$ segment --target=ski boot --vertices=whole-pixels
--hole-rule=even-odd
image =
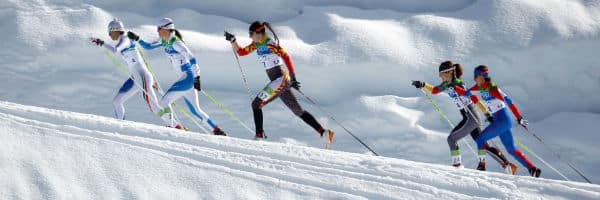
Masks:
[[[479,165],[478,163],[477,170],[483,171],[487,171],[486,170],[485,164],[486,166],[485,159],[487,151],[484,148],[483,150],[479,150],[478,153]]]
[[[462,168],[463,166],[461,164],[461,155],[460,150],[452,150],[451,153],[452,166],[458,168]]]
[[[503,166],[502,166],[506,173],[512,175],[516,175],[517,167],[515,164],[509,163],[505,163],[507,164],[503,164]]]
[[[180,125],[179,123],[178,125],[177,125],[173,127],[172,126],[168,126],[166,127],[173,128],[181,130],[188,131],[189,129]]]
[[[254,140],[262,140],[267,138],[265,134],[263,133],[256,133],[254,137]]]
[[[331,149],[333,140],[334,132],[331,130],[329,129],[321,133],[321,138],[323,138],[326,150],[327,149]]]
[[[223,130],[218,127],[217,127],[213,130],[213,134],[216,135],[223,136],[227,136],[226,134]]]
[[[486,171],[485,161],[480,161],[477,167],[477,170],[484,171]]]
[[[464,169],[464,166],[460,163],[454,163],[456,164],[452,164],[452,166],[458,169]]]
[[[529,167],[529,172],[532,177],[536,177],[536,178],[540,177],[541,173],[541,169],[540,169],[536,167],[531,167],[530,169]]]

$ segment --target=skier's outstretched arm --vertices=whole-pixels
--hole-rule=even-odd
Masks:
[[[437,94],[441,92],[440,86],[434,86],[422,81],[412,81],[411,85],[415,86],[418,89],[423,89],[428,92],[432,94]]]
[[[147,42],[141,39],[136,33],[129,31],[127,33],[127,37],[132,40],[135,41],[137,41],[143,49],[149,50],[157,48],[162,46],[162,43],[160,39],[154,42],[150,43]]]
[[[146,49],[147,50],[151,50],[162,46],[161,42],[159,41],[161,40],[158,40],[152,43],[145,42],[144,40],[140,39],[138,42],[142,48]]]
[[[117,44],[114,47],[108,44],[104,43],[102,46],[110,52],[114,54],[115,54],[122,51],[127,48],[128,48],[130,43],[128,39],[124,38],[121,38]]]
[[[225,32],[224,35],[226,40],[230,42],[234,51],[240,56],[244,56],[249,54],[255,50],[256,50],[256,45],[252,44],[252,43],[243,48],[238,44],[236,39],[235,35],[232,34],[228,32]]]

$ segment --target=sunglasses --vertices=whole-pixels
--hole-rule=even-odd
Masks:
[[[109,36],[112,32],[121,31],[115,28],[109,28],[108,31]]]
[[[160,26],[157,27],[157,32],[164,28],[164,27],[168,27],[170,25],[174,23],[167,23],[167,24]]]

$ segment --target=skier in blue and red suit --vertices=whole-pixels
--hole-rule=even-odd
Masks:
[[[476,104],[480,100],[473,94],[478,93],[480,97],[486,105],[489,113],[488,120],[490,123],[483,131],[476,140],[478,147],[479,162],[478,169],[485,170],[485,156],[487,152],[484,144],[491,139],[498,136],[509,153],[520,163],[527,168],[531,176],[539,177],[542,171],[538,168],[516,147],[512,131],[512,120],[509,114],[509,108],[516,118],[517,123],[527,129],[528,122],[522,116],[516,106],[508,96],[498,88],[498,86],[490,79],[488,66],[480,65],[474,69],[474,78],[476,85],[470,88],[464,95],[468,97]]]

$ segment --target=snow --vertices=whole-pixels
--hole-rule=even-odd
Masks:
[[[291,55],[304,93],[315,99],[341,123],[385,157],[444,165],[450,162],[446,136],[451,129],[419,91],[409,85],[411,80],[423,80],[433,84],[438,82],[437,67],[441,61],[451,60],[461,63],[465,71],[464,80],[472,85],[472,69],[481,63],[492,67],[491,76],[512,98],[530,122],[532,132],[542,137],[548,146],[543,145],[522,129],[515,127],[515,136],[572,180],[582,182],[581,178],[547,149],[560,153],[565,160],[574,164],[595,183],[600,182],[597,124],[600,119],[599,100],[600,70],[596,67],[600,60],[596,53],[600,43],[600,2],[593,0],[498,0],[478,1],[470,0],[350,1],[330,0],[239,1],[176,1],[166,4],[162,1],[148,0],[143,2],[71,0],[0,0],[0,29],[3,35],[0,52],[0,100],[41,107],[112,117],[112,97],[126,78],[102,52],[86,40],[90,37],[99,37],[109,42],[106,32],[106,24],[115,17],[123,20],[127,28],[150,40],[156,38],[155,24],[161,17],[171,17],[182,31],[186,42],[197,56],[202,70],[204,90],[215,97],[252,128],[250,101],[228,43],[222,38],[223,30],[232,31],[243,45],[250,42],[247,33],[248,23],[258,19],[271,21],[281,39],[281,43]],[[55,155],[69,152],[94,155],[97,163],[121,163],[121,169],[140,168],[159,170],[175,166],[190,169],[195,173],[205,175],[202,170],[181,164],[163,166],[158,163],[136,163],[118,162],[117,158],[103,162],[100,154],[84,148],[88,146],[122,156],[122,160],[136,159],[137,155],[118,154],[122,151],[135,152],[139,148],[104,140],[102,145],[81,138],[92,137],[98,132],[138,133],[147,137],[143,130],[110,128],[103,125],[80,127],[90,133],[84,136],[73,130],[46,130],[43,135],[56,135],[42,147],[30,149],[25,145],[15,149],[0,147],[0,151],[44,158],[37,149],[51,150],[53,143],[66,144],[53,149]],[[298,148],[323,146],[319,137],[277,100],[265,107],[265,128],[269,138],[268,144]],[[299,95],[304,108],[310,111],[323,123],[337,132],[335,150],[368,155],[366,150],[316,107]],[[228,133],[232,140],[250,138],[251,134],[204,97],[200,98],[201,105]],[[163,87],[168,87],[176,79],[163,52],[159,51],[144,52]],[[253,96],[268,81],[261,66],[252,55],[240,59],[245,70]],[[126,104],[128,120],[160,125],[160,120],[149,112],[140,98],[133,98]],[[460,120],[459,114],[445,95],[433,97],[454,124]],[[282,197],[297,198],[323,193],[317,186],[299,193],[288,184],[280,189]],[[113,174],[95,178],[112,193],[121,196],[120,183],[111,182],[126,174]],[[20,191],[14,198],[26,198],[32,195],[55,195],[68,189],[41,183],[42,193]],[[190,172],[176,172],[163,177],[154,176],[153,181],[187,181],[186,177],[200,177]],[[265,187],[274,183],[245,181],[233,180],[228,187]],[[461,143],[466,168],[475,168],[476,157]],[[544,178],[563,179],[536,159],[531,160],[542,169]],[[37,170],[35,177],[63,178],[60,173]],[[202,193],[192,194],[202,189],[191,189],[176,194],[189,194],[189,198],[211,198]],[[113,173],[107,168],[96,166],[84,172],[92,174]],[[26,189],[27,181],[23,180],[2,188]],[[69,123],[26,116],[24,120],[34,120],[54,124]],[[20,136],[36,140],[24,133],[13,133],[11,141],[19,141]],[[530,191],[553,195],[563,193],[544,189]],[[70,163],[72,158],[57,158],[52,163]],[[172,159],[145,153],[155,159],[167,162]],[[498,165],[489,165],[489,171],[502,172]],[[529,180],[521,166],[518,172],[524,180]],[[178,188],[165,188],[163,192],[169,194]],[[94,180],[73,187],[88,187]],[[212,180],[233,178],[216,175]],[[468,138],[463,141],[474,147],[474,142]],[[114,144],[120,147],[121,151],[111,149]],[[38,167],[36,163],[28,162],[31,168]],[[183,137],[162,129],[174,137]],[[498,192],[494,197],[507,198]],[[163,197],[158,194],[140,197]],[[82,195],[96,196],[83,191]],[[193,143],[185,147],[196,148]],[[85,178],[73,177],[74,181]],[[290,179],[278,177],[285,182]]]
[[[27,199],[138,199],[352,199],[457,199],[480,198],[517,199],[546,198],[553,199],[596,199],[600,197],[600,186],[591,184],[512,176],[496,173],[487,173],[466,169],[457,169],[447,166],[421,163],[398,159],[327,150],[273,142],[262,142],[181,131],[144,123],[117,120],[105,117],[27,106],[6,102],[0,102],[0,144],[3,148],[0,154],[0,175],[4,178],[0,183],[0,199],[22,198]]]

